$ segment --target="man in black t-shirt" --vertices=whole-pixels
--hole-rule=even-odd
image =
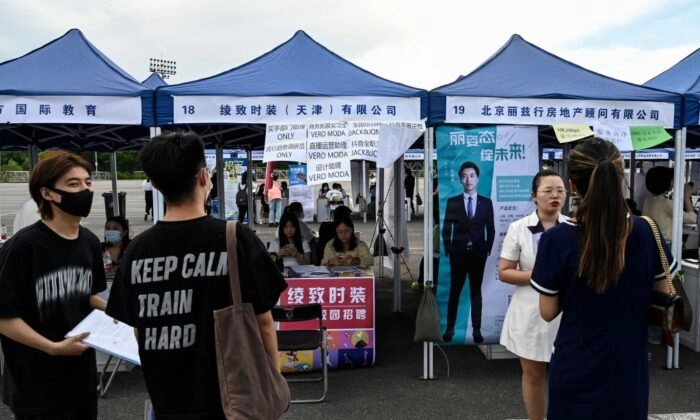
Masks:
[[[95,308],[104,310],[106,302],[96,294],[106,289],[100,242],[96,235],[80,225],[81,219],[89,214],[93,196],[90,164],[81,157],[67,152],[57,152],[38,162],[30,174],[29,184],[30,193],[42,216],[40,220],[16,233],[0,250],[0,332],[7,369],[4,376],[3,400],[12,410],[16,419],[97,419],[97,384],[95,352],[80,341],[89,334],[83,333],[68,339],[64,336]]]
[[[141,167],[164,197],[169,210],[163,219],[131,241],[120,262],[107,307],[107,314],[136,328],[139,353],[147,388],[158,419],[224,419],[217,377],[213,311],[231,305],[226,248],[225,222],[206,215],[203,205],[211,187],[210,175],[206,168],[202,141],[195,133],[171,133],[155,137],[144,146],[140,154]],[[276,333],[270,310],[287,284],[259,239],[247,226],[237,225],[237,247],[243,302],[252,302],[268,357],[278,360]]]

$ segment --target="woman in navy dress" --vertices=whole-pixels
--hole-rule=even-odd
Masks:
[[[580,196],[581,200],[574,219],[560,224],[544,233],[540,241],[530,284],[540,293],[539,305],[542,317],[549,322],[562,312],[561,322],[555,342],[549,373],[549,394],[548,419],[646,419],[648,411],[648,392],[647,313],[651,288],[668,291],[664,277],[658,249],[649,226],[643,219],[630,215],[623,194],[624,175],[620,153],[612,143],[597,138],[580,142],[569,155],[569,189]],[[677,263],[665,248],[672,272],[677,268]]]

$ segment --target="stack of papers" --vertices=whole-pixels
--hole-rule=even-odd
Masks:
[[[125,360],[136,365],[140,365],[140,359],[138,351],[138,346],[133,327],[113,319],[100,310],[95,309],[72,330],[66,334],[66,338],[86,332],[91,334],[81,342],[89,346],[114,356]]]

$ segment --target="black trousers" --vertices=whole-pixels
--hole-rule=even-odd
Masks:
[[[244,219],[248,212],[248,206],[241,206],[237,209],[239,210],[238,217],[238,221],[239,223],[243,223]]]
[[[475,331],[481,328],[482,303],[482,295],[481,288],[483,281],[483,277],[487,255],[464,249],[457,252],[450,253],[450,274],[451,280],[448,304],[447,319],[447,328],[454,328],[457,316],[460,297],[467,275],[469,278],[472,326]]]
[[[145,213],[148,215],[152,215],[153,203],[153,191],[144,191],[145,195]]]
[[[438,284],[439,274],[439,258],[433,257],[433,286],[435,290]],[[424,257],[420,260],[419,271],[419,276],[417,282],[424,285],[424,278],[423,274],[424,270]]]

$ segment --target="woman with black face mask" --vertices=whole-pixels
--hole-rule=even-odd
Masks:
[[[97,419],[96,363],[94,350],[81,342],[89,333],[84,333],[68,338],[64,337],[95,308],[105,310],[106,302],[97,294],[105,289],[105,279],[99,238],[79,223],[89,214],[93,196],[90,164],[81,157],[71,153],[58,151],[39,161],[30,174],[29,184],[30,194],[38,207],[42,219],[14,234],[0,250],[0,337],[7,367],[11,375],[5,377],[6,401],[16,418],[70,418]]]

